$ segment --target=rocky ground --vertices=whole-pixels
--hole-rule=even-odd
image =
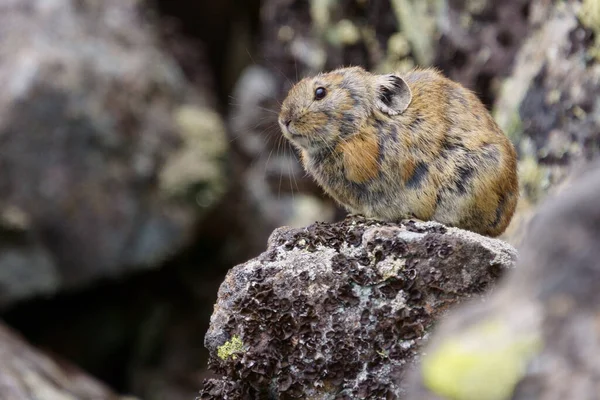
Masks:
[[[303,172],[292,148],[282,139],[275,120],[279,104],[293,82],[303,76],[341,65],[362,65],[374,71],[405,70],[417,65],[432,65],[477,92],[517,147],[522,198],[512,225],[500,239],[528,252],[529,222],[541,203],[573,184],[586,162],[596,159],[600,149],[600,43],[600,2],[596,0],[479,0],[337,0],[328,2],[287,0],[196,2],[181,0],[73,1],[5,0],[0,6],[0,192],[0,344],[0,398],[102,398],[130,393],[142,399],[169,399],[218,398],[226,393],[281,393],[281,398],[305,390],[316,398],[337,392],[352,396],[377,393],[403,394],[408,380],[393,381],[392,375],[406,375],[408,365],[418,365],[419,345],[436,319],[449,306],[486,293],[511,261],[493,262],[496,253],[513,254],[510,245],[488,240],[429,224],[389,225],[343,218],[344,214]],[[295,325],[306,337],[266,329],[265,337],[284,335],[278,344],[253,343],[248,348],[274,351],[219,358],[219,348],[237,336],[245,347],[256,338],[256,324],[274,317],[289,318],[296,313],[309,319]],[[370,342],[344,377],[324,367],[338,362],[358,344],[349,340],[339,354],[330,351],[328,333]],[[444,384],[420,387],[422,396],[454,396]],[[549,356],[566,377],[574,359],[563,362],[560,346]],[[526,306],[542,323],[565,327],[570,320],[557,320]],[[324,346],[322,364],[306,366],[317,346]],[[290,302],[288,314],[275,313],[270,301]],[[568,314],[587,327],[590,316],[580,311]],[[244,279],[259,280],[260,295],[243,285]],[[274,363],[273,354],[293,357],[287,366]],[[334,324],[341,309],[357,318]],[[490,307],[501,316],[510,306],[494,302]],[[405,347],[385,347],[389,338],[404,340]],[[562,343],[559,329],[545,339],[550,343]],[[343,277],[356,280],[351,293],[342,286]],[[545,384],[525,385],[522,390],[542,390]],[[595,366],[585,366],[581,376],[593,375]],[[510,292],[511,278],[497,293]],[[539,259],[519,263],[539,268]],[[536,382],[547,382],[544,370]],[[589,331],[563,333],[585,336]],[[394,320],[384,318],[394,309]]]
[[[514,265],[517,257],[516,250],[506,243],[454,228],[448,229],[441,224],[407,221],[402,224],[386,224],[360,218],[350,218],[334,224],[316,223],[305,228],[276,230],[270,238],[268,249],[258,257],[230,270],[221,286],[205,342],[210,354],[210,368],[227,378],[207,382],[200,399],[244,398],[305,398],[318,399],[397,398],[407,389],[402,379],[416,359],[432,325],[447,309],[468,298],[479,297],[501,276]]]

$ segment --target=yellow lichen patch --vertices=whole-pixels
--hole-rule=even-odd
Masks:
[[[393,0],[392,4],[395,15],[401,27],[401,31],[409,41],[417,62],[419,65],[430,65],[434,56],[434,39],[437,28],[435,20],[432,16],[437,14],[442,4],[439,0],[416,1],[404,0]]]
[[[408,41],[405,36],[401,33],[394,33],[389,39],[387,44],[388,48],[388,53],[392,54],[399,59],[405,57],[409,55],[411,50],[410,45]]]
[[[584,0],[578,14],[579,18],[584,25],[595,32],[596,34],[600,34],[600,0]]]
[[[424,384],[433,392],[447,399],[458,400],[509,400],[516,385],[524,374],[528,362],[541,348],[541,337],[534,333],[515,332],[508,326],[500,321],[489,320],[442,342],[438,348],[423,358],[422,371]]]
[[[600,0],[584,0],[579,11],[578,16],[582,24],[595,33],[596,38],[593,46],[588,51],[589,54],[597,60],[600,60]]]
[[[335,44],[348,45],[352,45],[358,43],[361,37],[360,31],[349,19],[344,19],[337,23],[333,30],[331,30],[329,37],[329,41]]]
[[[235,360],[237,358],[236,354],[243,352],[243,343],[240,337],[234,335],[231,340],[228,341],[221,346],[217,350],[217,354],[220,359],[225,360],[231,357]]]
[[[190,105],[186,105],[176,109],[173,116],[175,128],[179,131],[182,143],[179,149],[170,155],[160,173],[159,180],[161,191],[170,197],[179,198],[193,197],[198,205],[207,207],[214,203],[224,193],[226,177],[224,162],[228,149],[225,127],[220,115],[215,110]]]
[[[327,28],[330,22],[331,14],[331,9],[334,4],[334,0],[312,0],[310,3],[310,13],[314,26],[318,31],[320,33],[324,32]]]
[[[523,195],[528,198],[531,202],[536,203],[541,200],[545,193],[545,189],[549,186],[547,169],[539,164],[534,156],[530,155],[526,155],[519,162],[518,169],[520,189]]]
[[[294,30],[291,26],[287,25],[283,25],[278,31],[278,38],[281,42],[285,42],[285,43],[289,42],[293,39],[295,34]]]
[[[30,215],[21,208],[17,206],[13,205],[7,205],[2,207],[2,211],[0,211],[0,227],[4,227],[13,230],[25,231],[31,227],[31,220]]]

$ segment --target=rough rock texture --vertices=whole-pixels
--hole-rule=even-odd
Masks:
[[[521,215],[517,214],[513,228],[509,228],[508,235],[522,237],[520,219],[527,221],[532,214],[532,208],[549,193],[562,184],[565,178],[581,163],[597,157],[600,153],[600,103],[597,94],[600,89],[600,58],[598,54],[600,27],[600,6],[597,0],[586,0],[582,2],[551,2],[541,0],[531,3],[531,24],[535,28],[517,55],[513,72],[504,84],[494,110],[498,122],[519,148],[520,156],[520,179],[522,186]],[[517,245],[521,239],[510,241]]]
[[[125,400],[125,397],[118,396],[102,384],[91,378],[75,367],[64,362],[59,363],[29,346],[22,338],[11,330],[0,324],[0,398],[6,400]]]
[[[210,353],[210,368],[224,378],[206,381],[200,399],[308,398],[315,399],[352,399],[356,398],[385,399],[397,398],[403,392],[404,382],[393,382],[392,378],[402,374],[415,358],[432,323],[450,306],[470,297],[481,295],[504,271],[512,266],[516,257],[514,249],[503,242],[431,222],[427,223],[405,221],[401,224],[381,223],[355,216],[335,224],[317,223],[303,229],[280,228],[270,237],[268,250],[257,258],[231,269],[221,287],[205,343]]]
[[[7,0],[0,5],[0,129],[0,306],[16,300],[82,284],[99,277],[120,275],[130,270],[155,266],[177,251],[186,243],[199,216],[221,196],[225,178],[220,164],[226,147],[223,125],[206,95],[191,91],[176,64],[158,48],[158,41],[142,3],[134,0],[78,1]]]
[[[597,399],[600,392],[600,327],[598,323],[600,272],[600,209],[597,204],[600,191],[600,164],[596,163],[565,191],[542,205],[532,224],[526,240],[520,248],[517,268],[509,273],[503,283],[485,303],[476,302],[462,306],[452,312],[445,321],[436,328],[427,347],[421,364],[412,374],[408,400],[495,400],[510,399],[514,400],[537,399],[546,400],[575,399],[588,400]]]
[[[529,139],[533,145],[533,154],[540,163],[564,165],[581,158],[592,158],[600,152],[600,109],[596,94],[600,87],[600,58],[595,53],[597,44],[592,26],[587,26],[577,17],[587,11],[577,2],[559,4],[538,18],[546,18],[519,52],[513,75],[507,82],[496,106],[497,119],[515,140]]]

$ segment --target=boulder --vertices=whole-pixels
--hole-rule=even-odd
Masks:
[[[220,197],[226,184],[222,163],[226,153],[227,143],[221,118],[214,112],[210,94],[192,90],[174,60],[161,50],[152,20],[143,3],[135,0],[77,1],[7,0],[0,5],[0,153],[0,307],[22,299],[83,285],[99,278],[120,276],[130,271],[156,267],[187,244],[199,219]]]
[[[517,146],[520,154],[519,168],[522,191],[520,206],[513,224],[507,231],[511,243],[517,245],[523,241],[527,223],[535,211],[535,206],[549,194],[556,193],[577,168],[600,155],[600,103],[597,94],[600,89],[600,7],[597,0],[587,0],[580,2],[550,2],[546,0],[535,0],[531,6],[531,33],[517,53],[513,71],[503,84],[494,106],[494,115],[496,120]]]
[[[90,377],[74,366],[62,360],[60,362],[53,359],[30,346],[20,335],[0,323],[0,387],[0,397],[4,400],[94,400],[98,399],[111,400],[136,400],[130,397],[119,396],[101,383]]]
[[[600,164],[596,163],[562,193],[544,202],[533,220],[525,242],[520,246],[517,267],[509,273],[486,302],[466,303],[451,312],[435,330],[429,343],[424,349],[420,364],[410,374],[407,400],[455,400],[596,399],[600,390],[600,329],[598,322],[600,271],[600,209],[597,204],[600,191]]]
[[[406,386],[403,380],[397,380],[416,359],[433,323],[451,306],[473,297],[480,298],[504,272],[512,267],[516,258],[515,250],[504,242],[432,222],[404,221],[397,224],[380,222],[353,216],[335,224],[317,223],[301,229],[281,228],[271,234],[267,250],[258,257],[231,269],[221,285],[205,342],[210,354],[209,369],[222,377],[206,381],[200,399],[310,398],[315,399],[349,399],[359,398],[380,399],[399,398]]]

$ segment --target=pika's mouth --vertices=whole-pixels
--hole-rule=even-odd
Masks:
[[[288,134],[293,135],[290,128],[291,122],[292,122],[291,119],[287,119],[287,120],[279,118],[278,121],[280,127],[283,132]]]
[[[290,126],[292,121],[290,120],[285,121],[281,120],[278,121],[282,132],[285,137],[289,140],[300,145],[308,145],[308,138],[305,136],[294,132],[293,126]]]

